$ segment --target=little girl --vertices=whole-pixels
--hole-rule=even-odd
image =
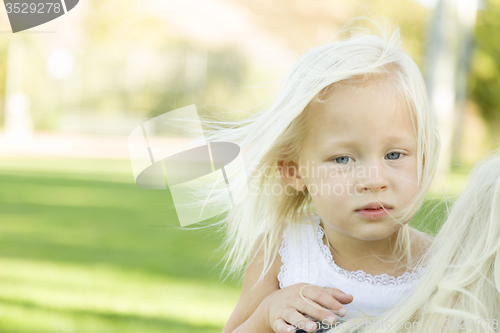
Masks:
[[[421,264],[426,266],[425,270],[416,286],[404,301],[381,317],[359,317],[354,320],[344,322],[328,332],[361,332],[365,333],[382,332],[443,332],[498,332],[500,321],[500,148],[476,163],[472,169],[468,185],[453,204],[448,217],[440,229],[436,238]]]
[[[434,117],[430,109],[422,76],[415,62],[401,49],[398,29],[388,33],[375,22],[379,33],[353,36],[313,49],[302,56],[289,72],[282,88],[273,105],[228,129],[226,122],[206,133],[206,141],[231,141],[243,148],[247,168],[245,178],[241,177],[230,185],[235,194],[245,185],[250,185],[250,190],[244,201],[236,207],[227,206],[228,213],[221,224],[225,227],[226,265],[230,273],[240,272],[246,266],[239,302],[222,332],[289,332],[299,329],[311,332],[321,327],[313,319],[330,324],[339,319],[348,319],[365,314],[383,313],[413,288],[422,270],[415,269],[432,240],[407,224],[420,208],[435,173],[440,145]],[[205,198],[221,198],[225,195],[214,186]]]

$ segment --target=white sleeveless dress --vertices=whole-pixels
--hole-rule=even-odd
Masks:
[[[317,215],[313,215],[313,221],[314,225],[302,224],[298,226],[298,233],[292,232],[295,230],[289,226],[283,231],[283,240],[279,251],[282,263],[281,270],[278,275],[279,287],[284,288],[297,283],[308,283],[326,287],[333,287],[353,296],[353,302],[343,305],[348,313],[343,317],[337,316],[337,321],[340,323],[346,320],[362,316],[364,314],[378,316],[401,301],[415,286],[424,268],[421,268],[418,272],[412,273],[406,272],[401,276],[395,277],[385,274],[373,276],[361,270],[354,272],[345,270],[336,265],[329,249],[323,242],[324,231],[319,227],[321,218]]]

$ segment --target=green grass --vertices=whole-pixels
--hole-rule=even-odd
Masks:
[[[0,161],[0,323],[0,332],[220,332],[238,300],[240,287],[227,279],[223,284],[219,277],[221,265],[216,266],[223,255],[215,251],[221,244],[213,229],[195,231],[167,228],[179,225],[168,191],[144,190],[135,185],[128,161],[15,159]]]
[[[219,277],[221,265],[216,266],[223,254],[215,251],[221,244],[213,229],[191,231],[167,226],[179,226],[168,191],[141,189],[135,185],[129,161],[78,160],[66,159],[17,158],[0,160],[0,332],[40,333],[79,332],[97,333],[102,332],[178,332],[182,333],[203,332],[220,332],[238,300],[240,287],[230,279],[222,283]],[[445,208],[431,194],[412,224],[427,220],[430,230],[437,230],[444,217]],[[454,182],[464,185],[464,177],[456,173]],[[435,206],[431,216],[426,215]]]

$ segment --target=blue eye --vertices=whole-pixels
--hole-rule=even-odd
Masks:
[[[402,153],[398,152],[392,152],[390,153],[389,153],[385,156],[388,156],[392,154],[398,154],[397,156],[398,157],[394,159],[388,158],[392,160],[397,160]],[[395,155],[391,155],[393,156]]]
[[[352,158],[348,156],[342,156],[335,158],[332,160],[338,163],[343,165],[348,164],[350,158],[351,160]],[[401,159],[399,158],[405,154],[398,152],[392,152],[390,153],[389,153],[385,156],[391,156],[387,159],[392,160],[396,160]],[[391,158],[392,157],[394,158]]]
[[[336,158],[333,160],[340,164],[347,164],[345,163],[339,163],[338,160],[343,159],[343,161],[346,161],[347,158],[347,162],[349,158],[353,159],[351,157],[347,156],[343,156]]]

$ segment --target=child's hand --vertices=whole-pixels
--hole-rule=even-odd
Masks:
[[[351,294],[346,294],[338,289],[325,287],[304,283],[300,283],[275,291],[266,298],[267,306],[267,316],[266,320],[269,326],[277,333],[287,333],[294,332],[298,327],[311,333],[318,328],[315,322],[303,316],[308,315],[326,324],[333,324],[336,320],[334,313],[340,316],[345,316],[347,310],[341,305],[352,302],[353,298]],[[304,299],[300,295],[301,289]],[[318,303],[314,305],[309,303]]]

